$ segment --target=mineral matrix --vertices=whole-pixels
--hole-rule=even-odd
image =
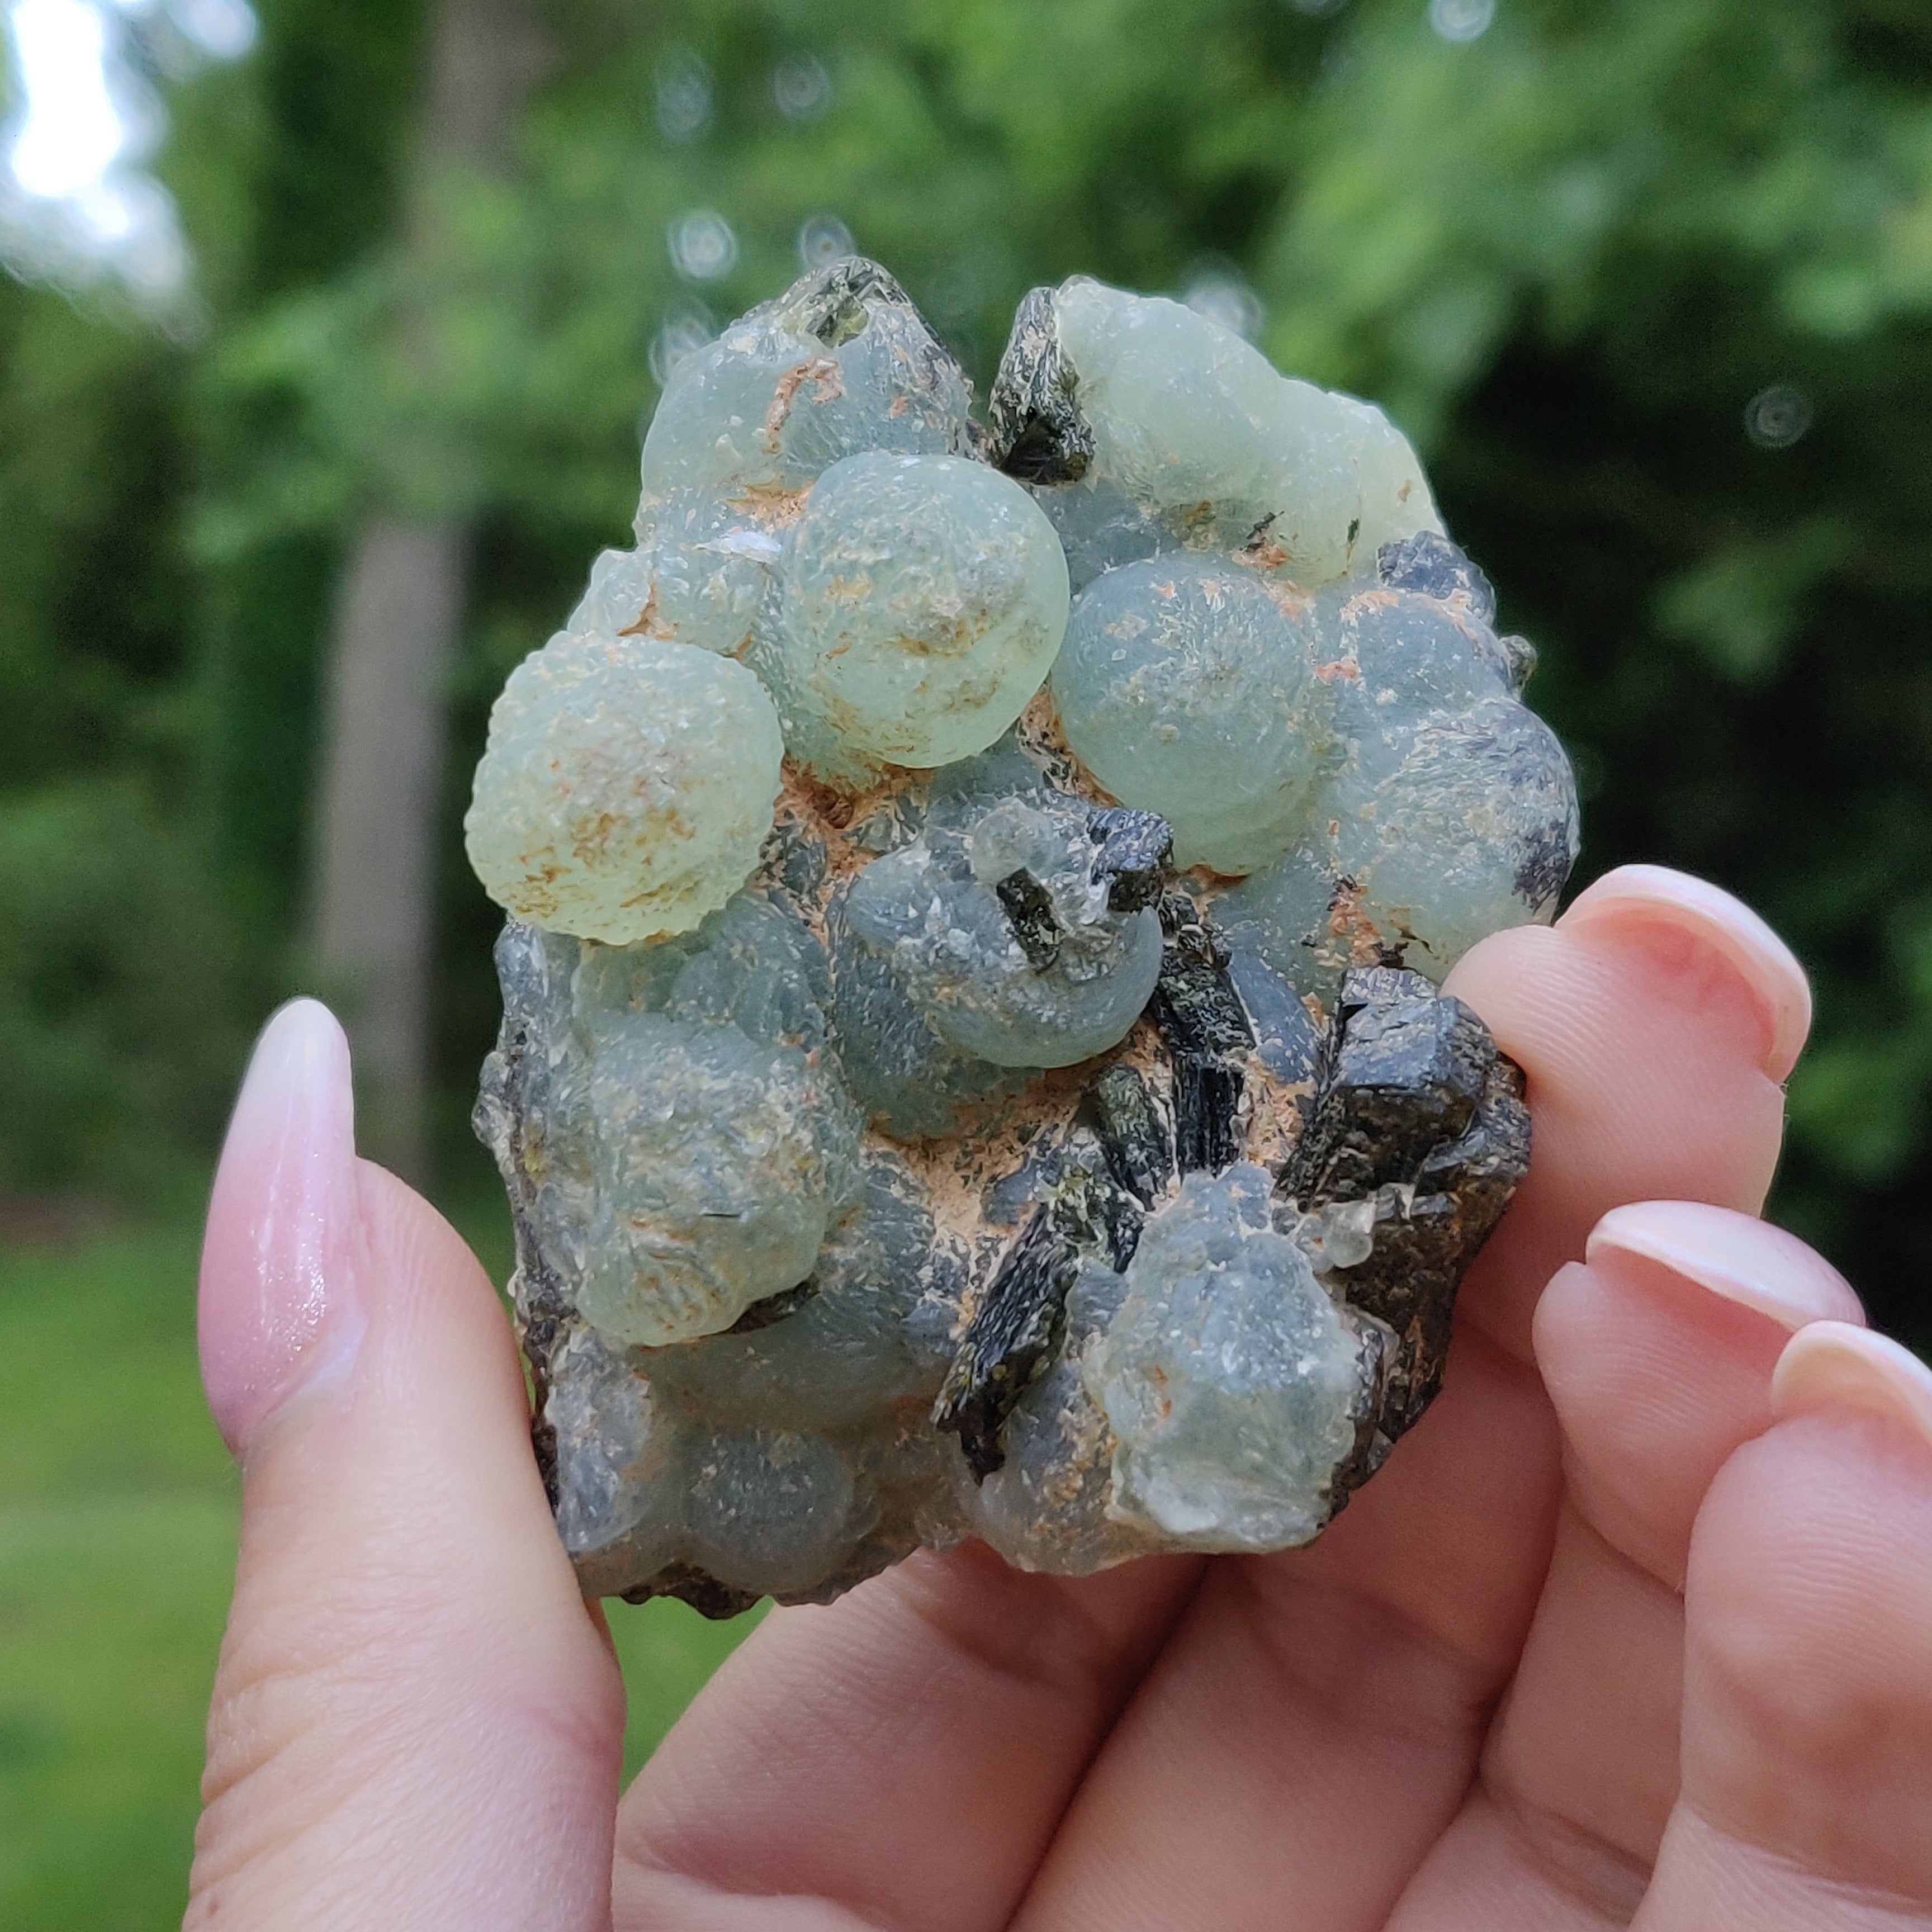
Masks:
[[[888,274],[855,258],[810,274],[675,369],[646,439],[635,548],[602,555],[566,628],[514,674],[496,706],[466,831],[478,873],[511,916],[497,949],[506,1016],[476,1111],[514,1210],[518,1322],[537,1389],[536,1442],[565,1544],[592,1592],[675,1595],[722,1616],[758,1600],[825,1600],[916,1548],[980,1536],[1016,1566],[1076,1574],[1160,1550],[1265,1551],[1308,1540],[1372,1473],[1439,1387],[1456,1285],[1526,1168],[1530,1130],[1519,1074],[1439,980],[1486,932],[1549,916],[1576,851],[1575,790],[1561,747],[1519,698],[1534,652],[1496,630],[1490,586],[1444,534],[1414,452],[1376,410],[1280,376],[1247,344],[1179,304],[1076,280],[1024,302],[981,429],[964,375]]]

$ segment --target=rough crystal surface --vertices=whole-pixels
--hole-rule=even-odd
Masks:
[[[1191,1174],[1169,1208],[1149,1222],[1126,1271],[1121,1304],[1084,1365],[1084,1381],[1114,1438],[1113,1505],[1118,1514],[1183,1547],[1270,1550],[1306,1541],[1327,1518],[1333,1472],[1354,1445],[1364,1342],[1346,1310],[1324,1292],[1303,1249],[1270,1225],[1274,1175],[1244,1162],[1216,1176]]]
[[[1114,796],[1163,815],[1173,829],[1176,862],[1239,875],[1280,856],[1306,819],[1315,781],[1330,753],[1336,723],[1328,688],[1318,679],[1309,602],[1245,566],[1225,560],[1184,556],[1136,562],[1104,573],[1080,594],[1052,677],[1052,692],[1070,748]]]
[[[969,816],[937,814],[922,837],[874,862],[856,879],[845,904],[845,920],[860,941],[886,963],[908,1000],[942,1040],[964,1053],[1004,1067],[1062,1066],[1088,1060],[1122,1040],[1144,1009],[1158,977],[1162,950],[1158,918],[1150,910],[1115,910],[1087,808],[1046,796],[1003,799]]]
[[[770,696],[743,666],[676,642],[562,634],[518,666],[496,701],[464,830],[470,860],[487,890],[514,916],[614,944],[688,929],[742,886],[756,865],[778,786],[783,741]]]
[[[518,670],[499,704],[466,829],[479,875],[512,915],[497,949],[506,1018],[477,1108],[515,1211],[518,1322],[538,1394],[534,1434],[566,1546],[593,1592],[680,1595],[709,1613],[832,1596],[916,1548],[979,1536],[1015,1565],[1076,1574],[1159,1550],[1252,1551],[1306,1542],[1374,1471],[1439,1386],[1456,1284],[1526,1170],[1529,1133],[1520,1076],[1441,978],[1486,933],[1550,916],[1576,850],[1575,789],[1561,746],[1520,698],[1534,652],[1497,629],[1494,591],[1442,530],[1413,451],[1375,409],[1279,375],[1252,347],[1180,304],[1077,280],[1024,302],[980,430],[963,374],[889,274],[854,259],[812,273],[674,371],[646,438],[635,549],[604,554],[564,634]]]
[[[1046,500],[1065,542],[1076,588],[1107,568],[1148,554],[1185,548],[1244,553],[1251,564],[1310,588],[1352,571],[1386,542],[1442,530],[1421,466],[1406,439],[1372,406],[1280,375],[1252,344],[1178,302],[1132,296],[1078,277],[1022,311],[992,402],[995,429],[1006,454],[1022,451],[1018,475],[1064,487]]]
[[[983,463],[944,454],[848,456],[823,473],[790,530],[751,658],[776,697],[793,752],[822,776],[862,781],[890,766],[931,769],[984,751],[1011,725],[1040,686],[1060,646],[1069,608],[1066,562],[1049,522],[1022,488]]]
[[[970,385],[894,279],[875,265],[854,259],[804,278],[783,296],[751,312],[674,370],[644,441],[642,476],[646,501],[680,489],[709,490],[737,499],[803,488],[838,460],[863,452],[958,454],[973,447]]]
[[[782,544],[728,498],[687,490],[675,494],[640,515],[638,541],[634,550],[604,550],[593,563],[590,584],[566,626],[570,631],[611,637],[634,635],[670,638],[725,655],[738,654],[748,642],[757,613],[771,581],[770,567],[782,552]]]

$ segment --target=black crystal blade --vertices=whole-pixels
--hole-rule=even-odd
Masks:
[[[1024,483],[1054,484],[1078,481],[1090,465],[1095,448],[1092,434],[1076,404],[1077,376],[1065,358],[1054,318],[1052,289],[1034,288],[1022,299],[989,397],[988,412],[992,427],[992,456],[995,465]]]
[[[1186,893],[1168,893],[1160,903],[1166,941],[1159,980],[1149,1010],[1172,1052],[1208,1055],[1244,1054],[1253,1043],[1252,1029],[1226,971],[1229,955],[1216,930],[1202,918]]]
[[[1239,1158],[1241,1142],[1237,1120],[1245,1087],[1242,1070],[1214,1056],[1184,1052],[1174,1062],[1174,1102],[1177,1161],[1181,1172],[1220,1173]]]
[[[1468,1265],[1497,1222],[1528,1166],[1531,1128],[1520,1069],[1500,1054],[1480,1018],[1419,975],[1396,968],[1367,968],[1352,972],[1343,982],[1313,1118],[1282,1182],[1305,1212],[1341,1202],[1376,1200],[1372,1251],[1361,1263],[1334,1272],[1349,1307],[1385,1326],[1393,1339],[1382,1358],[1376,1444],[1356,1458],[1357,1480],[1373,1467],[1388,1444],[1418,1419],[1441,1385],[1456,1290]]]
[[[1287,1188],[1305,1206],[1366,1198],[1384,1184],[1412,1182],[1435,1147],[1462,1133],[1473,1116],[1496,1053],[1486,1029],[1468,1006],[1437,992],[1424,976],[1394,968],[1359,968],[1346,976],[1339,1003],[1339,1026],[1309,1130],[1298,1145],[1286,1180]]]
[[[1118,1062],[1109,1067],[1088,1091],[1086,1112],[1092,1122],[1110,1174],[1118,1184],[1150,1209],[1165,1193],[1174,1171],[1173,1150],[1165,1121],[1144,1078],[1133,1067]]]
[[[1100,846],[1094,865],[1094,878],[1108,883],[1108,906],[1117,913],[1139,910],[1157,903],[1171,868],[1173,834],[1168,822],[1157,814],[1130,808],[1096,808],[1090,818],[1090,832]]]
[[[1064,936],[1049,894],[1030,872],[1022,867],[997,881],[994,889],[1010,927],[1030,966],[1037,972],[1052,966],[1059,955]]]
[[[1060,1238],[1048,1205],[1036,1208],[975,1306],[933,1410],[934,1425],[957,1434],[970,1466],[980,1480],[1002,1467],[1006,1459],[1000,1436],[1014,1405],[1057,1349],[1064,1322],[1066,1294],[1076,1273],[1076,1257]]]
[[[1160,902],[1164,941],[1161,972],[1148,1010],[1172,1061],[1175,1159],[1180,1172],[1219,1172],[1239,1157],[1242,1139],[1238,1120],[1245,1090],[1245,1062],[1254,1036],[1245,1010],[1227,974],[1229,952],[1186,893],[1168,893]]]

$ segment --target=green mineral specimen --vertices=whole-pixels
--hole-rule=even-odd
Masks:
[[[1099,782],[1123,802],[1162,814],[1173,828],[1177,862],[1234,875],[1250,872],[1280,856],[1308,820],[1316,781],[1334,752],[1334,700],[1318,678],[1311,604],[1253,570],[1226,560],[1183,556],[1127,564],[1102,574],[1080,594],[1052,679],[1052,692],[1070,748]]]
[[[1375,1470],[1439,1385],[1456,1286],[1527,1166],[1521,1078],[1440,980],[1486,934],[1551,916],[1577,849],[1576,790],[1561,746],[1520,699],[1534,651],[1496,629],[1493,591],[1443,531],[1413,450],[1377,410],[1281,375],[1238,336],[1177,303],[1076,280],[1026,298],[980,428],[963,374],[890,274],[855,257],[816,270],[674,371],[646,439],[635,548],[604,553],[566,630],[514,672],[497,704],[466,830],[478,874],[510,915],[496,952],[506,1016],[476,1112],[515,1210],[518,1317],[538,1396],[534,1436],[565,1545],[593,1592],[680,1595],[707,1612],[833,1596],[916,1548],[979,1536],[1016,1566],[1076,1574],[1160,1550],[1260,1551],[1306,1541]]]

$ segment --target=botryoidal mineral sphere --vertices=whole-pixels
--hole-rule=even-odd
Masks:
[[[1456,1287],[1527,1166],[1529,1126],[1520,1075],[1442,980],[1488,933],[1551,916],[1578,848],[1575,787],[1562,746],[1520,698],[1535,654],[1498,628],[1491,586],[1445,532],[1407,440],[1373,406],[1278,374],[1255,347],[1180,304],[1076,279],[1022,302],[981,424],[961,369],[891,276],[856,257],[814,271],[674,368],[646,438],[634,547],[603,552],[564,631],[514,671],[496,706],[465,830],[478,876],[509,916],[496,951],[506,1016],[476,1111],[516,1210],[518,1317],[539,1403],[534,1436],[566,1546],[592,1592],[678,1595],[716,1615],[757,1600],[826,1600],[917,1547],[980,1537],[1016,1566],[1077,1574],[1158,1551],[1258,1551],[1308,1540],[1372,1474],[1439,1386]]]
[[[794,749],[824,776],[875,775],[890,766],[932,770],[986,750],[1014,723],[1052,667],[1066,624],[1069,598],[1066,560],[1051,524],[1023,488],[984,464],[952,455],[873,453],[842,458],[818,478],[790,531],[750,659],[770,685]]]
[[[1183,556],[1126,564],[1102,574],[1081,594],[1052,683],[1061,727],[1074,755],[1114,797],[1162,814],[1173,829],[1178,863],[1244,874],[1282,854],[1308,818],[1314,785],[1334,747],[1333,699],[1316,677],[1310,600],[1234,562]]]
[[[1203,548],[1242,553],[1251,568],[1280,572],[1306,590],[1371,563],[1384,543],[1442,528],[1421,466],[1406,438],[1373,406],[1280,375],[1257,349],[1210,319],[1172,300],[1130,296],[1078,277],[1058,290],[1034,291],[1017,319],[1006,404],[1031,418],[1017,430],[1020,475],[1072,485],[1048,496],[1046,506],[1064,537],[1076,590],[1107,568],[1157,551]]]
[[[779,785],[783,742],[776,710],[754,676],[738,664],[678,642],[565,634],[517,667],[495,705],[465,826],[467,854],[484,888],[515,917],[608,944],[622,944],[689,929],[743,885],[756,865]]]

